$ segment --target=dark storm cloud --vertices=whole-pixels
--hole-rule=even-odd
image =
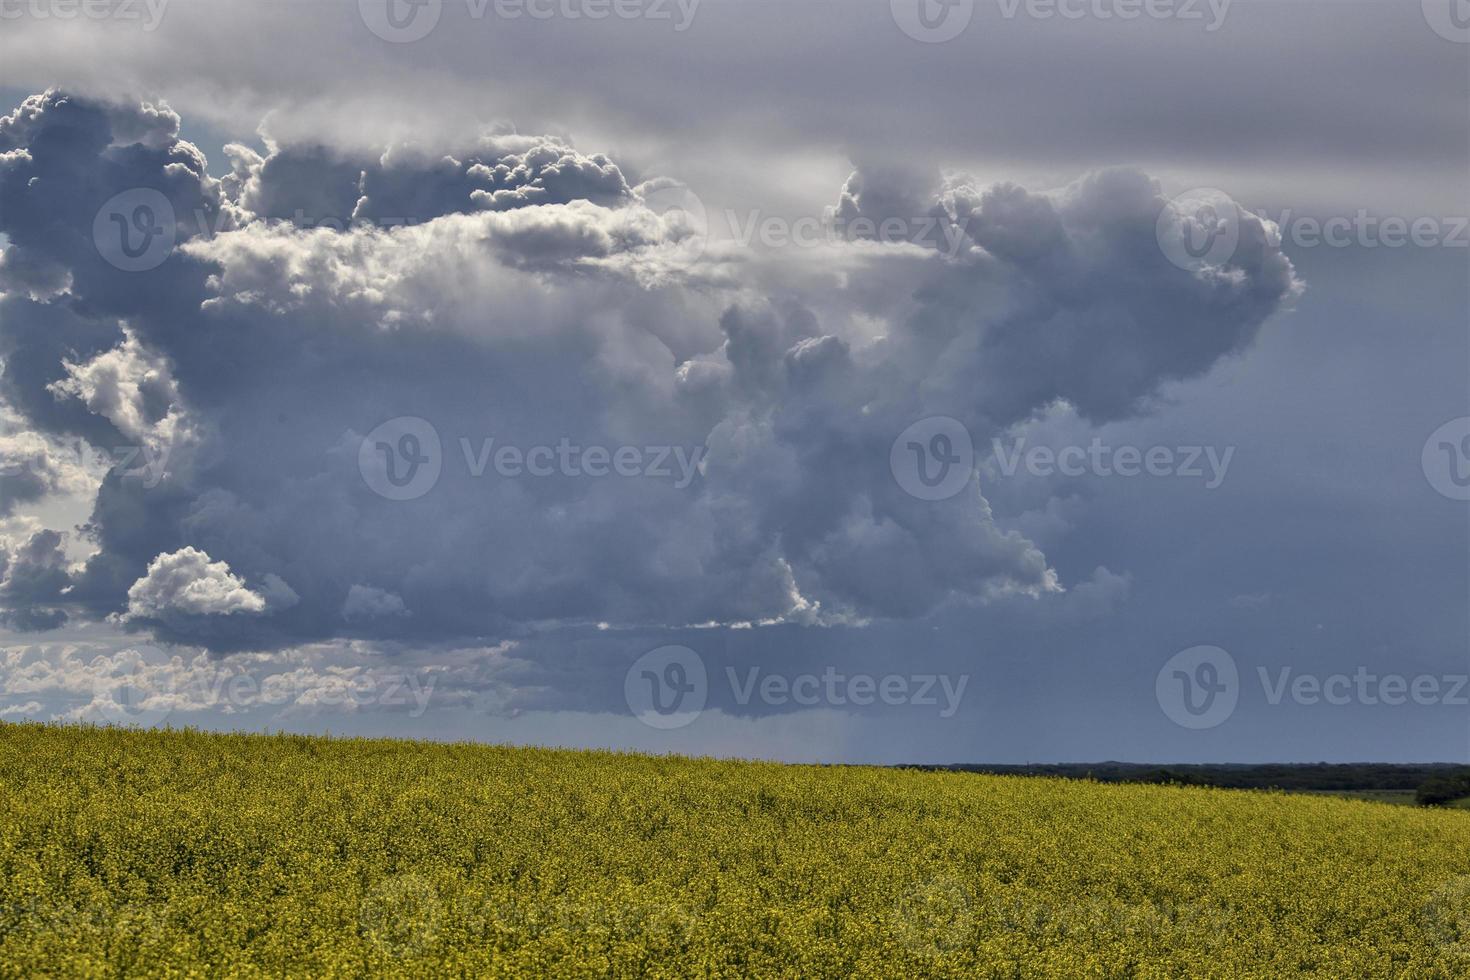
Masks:
[[[21,632],[41,631],[56,628],[67,620],[67,613],[58,607],[63,601],[62,592],[69,584],[65,558],[61,548],[63,535],[53,530],[43,530],[35,533],[24,543],[7,555],[0,556],[0,601],[6,606],[0,616],[6,626]]]
[[[1137,171],[1100,172],[1052,194],[890,174],[850,180],[842,202],[849,216],[924,209],[966,242],[956,255],[898,243],[855,259],[900,302],[885,312],[864,307],[869,286],[774,289],[771,264],[693,234],[684,211],[665,212],[666,181],[630,186],[612,160],[553,139],[487,135],[457,157],[398,147],[358,158],[317,147],[274,146],[265,158],[232,146],[233,174],[215,181],[167,109],[111,107],[52,93],[32,99],[0,127],[0,228],[9,238],[6,268],[62,270],[65,288],[41,299],[7,295],[0,327],[11,405],[45,435],[129,439],[166,463],[155,481],[113,471],[101,484],[90,528],[98,549],[67,585],[74,608],[218,650],[274,647],[333,637],[432,642],[517,635],[538,626],[602,622],[640,628],[767,622],[837,624],[922,616],[943,605],[1060,590],[1044,554],[1020,533],[999,529],[975,484],[942,501],[917,500],[894,479],[889,452],[897,434],[927,415],[955,417],[980,441],[1063,400],[1096,422],[1143,412],[1163,383],[1196,376],[1249,344],[1267,317],[1295,297],[1297,280],[1259,221],[1246,215],[1230,262],[1191,271],[1169,263],[1154,235],[1169,201]],[[127,273],[102,260],[91,235],[103,202],[133,187],[159,191],[176,213],[178,246],[154,269]],[[373,467],[396,467],[395,446],[419,455],[426,441],[372,433],[397,416],[426,421],[437,479],[401,500]],[[506,473],[497,453],[509,447],[523,462]],[[1106,579],[1079,598],[1118,592]]]
[[[982,336],[955,346],[964,353],[946,366],[975,385],[986,416],[1005,424],[1021,420],[1017,405],[1031,412],[1060,397],[1094,423],[1127,416],[1155,393],[1161,381],[1200,376],[1225,355],[1245,349],[1267,317],[1300,289],[1290,264],[1261,220],[1246,214],[1238,225],[1239,240],[1227,264],[1180,276],[1160,274],[1157,223],[1162,204],[1156,185],[1137,171],[1115,170],[1094,174],[1074,185],[1057,202],[1009,184],[980,191],[967,186],[950,189],[948,203],[978,245],[1021,278],[1014,309]],[[1062,357],[1037,357],[1038,350],[1067,352]],[[952,301],[944,296],[933,305],[944,309]],[[974,288],[968,282],[957,282],[951,288]]]

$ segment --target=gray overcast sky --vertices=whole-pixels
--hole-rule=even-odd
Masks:
[[[885,0],[501,0],[126,4],[67,19],[53,0],[1,1],[0,198],[1,451],[0,715],[518,741],[829,761],[1460,760],[1470,757],[1470,182],[1470,41],[1450,2]]]

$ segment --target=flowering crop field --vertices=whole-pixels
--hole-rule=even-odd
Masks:
[[[273,975],[846,976],[1273,977],[1304,972],[1327,976],[1465,977],[1470,974],[1470,813],[1268,793],[856,768],[831,768],[469,745],[25,725],[0,725],[0,975]]]

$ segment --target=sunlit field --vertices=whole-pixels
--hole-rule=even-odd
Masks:
[[[825,768],[468,745],[3,725],[0,740],[0,975],[359,975],[364,973],[613,976],[890,975],[1071,976],[1466,976],[1470,960],[1470,814],[1311,796],[859,768]]]

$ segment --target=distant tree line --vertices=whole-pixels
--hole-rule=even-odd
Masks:
[[[1470,767],[1447,764],[1394,764],[1362,763],[1166,765],[1106,762],[1087,764],[1046,764],[1012,765],[959,764],[944,766],[918,766],[914,768],[1010,775],[1043,776],[1113,782],[1196,785],[1229,788],[1343,792],[1372,790],[1414,792],[1420,805],[1439,805],[1470,797]]]

